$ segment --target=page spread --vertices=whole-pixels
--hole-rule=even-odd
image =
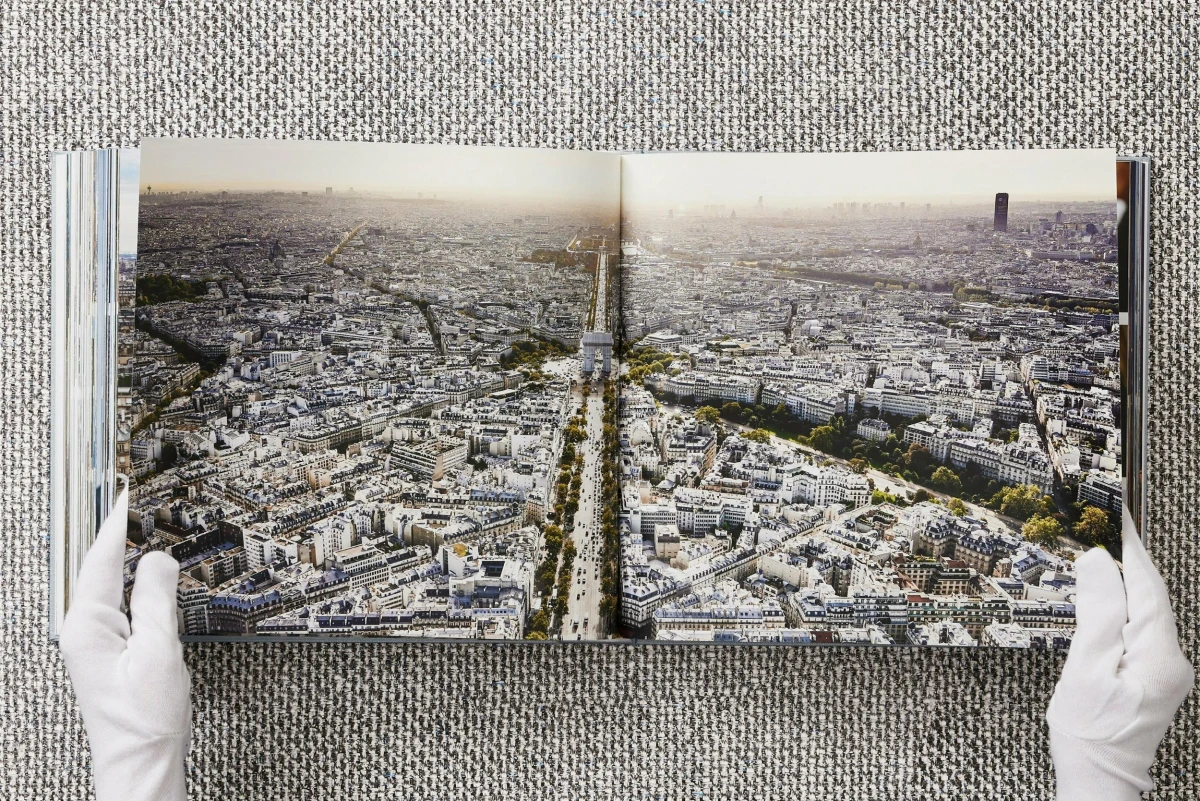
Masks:
[[[132,478],[126,586],[147,549],[166,549],[180,562],[179,623],[183,636],[989,645],[1066,648],[1074,626],[1074,558],[1090,546],[1118,547],[1123,475],[1115,154],[1112,150],[840,154],[629,154],[454,146],[223,140],[146,140],[140,153],[135,277],[122,272],[117,468]]]

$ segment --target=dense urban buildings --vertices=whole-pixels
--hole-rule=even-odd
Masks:
[[[1069,646],[1074,619],[1074,557],[1097,540],[1111,545],[1121,497],[1119,334],[1116,310],[1116,218],[1112,203],[1021,204],[1001,192],[992,208],[845,202],[805,210],[671,205],[623,214],[623,323],[629,348],[622,401],[623,623],[641,636],[670,640],[895,643],[1052,647]]]
[[[552,629],[537,613],[553,610],[536,574],[547,550],[546,530],[560,500],[555,479],[567,442],[566,426],[583,404],[583,390],[613,365],[607,293],[607,247],[617,252],[616,211],[404,197],[327,187],[324,191],[143,191],[136,279],[123,280],[122,404],[126,470],[136,479],[131,516],[128,582],[144,549],[165,548],[180,561],[179,616],[181,631],[190,635],[344,635],[441,638],[519,639]],[[582,375],[578,357],[585,335],[599,342],[596,375]],[[599,614],[591,613],[592,633],[600,630]]]
[[[146,549],[166,549],[180,562],[179,629],[189,635],[470,639],[646,639],[695,642],[899,644],[1066,648],[1074,631],[1074,557],[1092,544],[1112,544],[1123,491],[1115,206],[1095,200],[1036,202],[988,186],[973,204],[871,197],[775,207],[762,191],[721,202],[586,204],[447,199],[429,191],[355,191],[322,179],[307,190],[144,189],[135,277],[125,264],[121,284],[121,465],[133,478],[126,585]]]

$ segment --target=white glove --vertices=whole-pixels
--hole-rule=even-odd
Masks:
[[[1117,565],[1105,549],[1094,548],[1077,560],[1077,631],[1046,716],[1050,731],[1050,747],[1056,775],[1058,801],[1123,801],[1141,798],[1140,793],[1154,788],[1149,775],[1160,742],[1194,682],[1194,671],[1178,645],[1176,625],[1166,587],[1148,556],[1127,510],[1123,522],[1124,584]]]
[[[179,568],[174,558],[158,551],[141,557],[130,601],[131,621],[123,611],[123,565],[128,509],[128,488],[124,489],[84,560],[60,634],[60,648],[73,684],[90,743],[97,801],[183,801],[186,797],[184,762],[190,740],[190,675],[184,663],[176,623],[176,590]]]

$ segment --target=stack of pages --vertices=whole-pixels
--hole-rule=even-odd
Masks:
[[[51,636],[57,634],[81,562],[124,474],[131,482],[125,574],[128,591],[143,553],[163,549],[179,561],[178,629],[188,639],[532,640],[1069,647],[1075,624],[1075,557],[1091,546],[1118,550],[1123,505],[1141,526],[1145,453],[1147,162],[1105,150],[831,154],[619,153],[427,145],[155,139],[136,149],[56,154],[54,167]]]

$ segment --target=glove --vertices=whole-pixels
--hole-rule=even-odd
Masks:
[[[1124,583],[1114,559],[1102,548],[1094,548],[1077,560],[1077,630],[1046,716],[1050,732],[1050,748],[1056,776],[1058,801],[1131,801],[1154,787],[1149,774],[1159,743],[1194,683],[1194,671],[1178,645],[1176,625],[1166,588],[1144,548],[1128,511],[1123,520]]]
[[[176,622],[176,591],[179,569],[177,562],[165,553],[151,552],[140,558],[129,605],[131,619],[122,611],[125,540],[128,512],[128,487],[124,488],[84,560],[60,634],[60,648],[73,685],[89,739],[97,801],[183,801],[186,797],[184,763],[190,740],[190,675],[184,663]]]

